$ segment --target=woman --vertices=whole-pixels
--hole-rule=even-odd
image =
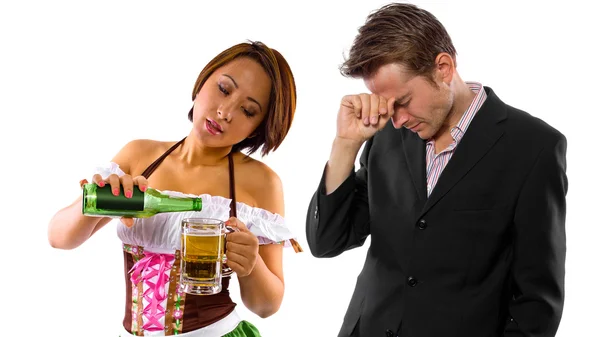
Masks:
[[[294,116],[296,101],[295,81],[289,65],[280,53],[259,42],[238,44],[224,51],[209,62],[199,75],[193,90],[193,106],[188,115],[193,126],[188,136],[177,142],[165,142],[150,140],[134,140],[125,145],[107,167],[93,174],[93,182],[101,186],[109,185],[116,196],[122,188],[126,198],[131,197],[133,185],[138,185],[142,192],[149,186],[167,193],[196,195],[202,197],[203,207],[201,212],[162,213],[146,219],[121,219],[118,224],[118,236],[123,242],[127,287],[122,337],[136,335],[227,336],[260,336],[254,325],[240,319],[228,292],[229,278],[223,278],[223,290],[217,295],[199,296],[182,293],[178,286],[179,233],[181,220],[190,216],[227,219],[227,225],[239,229],[227,236],[227,264],[238,277],[242,301],[249,310],[264,318],[274,314],[280,306],[284,291],[282,263],[282,246],[291,244],[297,252],[301,250],[283,221],[284,211],[282,188],[278,175],[263,163],[247,156],[261,148],[262,156],[279,147],[290,128]],[[49,223],[49,242],[54,248],[71,249],[78,247],[109,222],[110,218],[85,217],[81,213],[81,196],[74,203],[58,212]],[[165,285],[150,278],[155,273],[164,273]]]

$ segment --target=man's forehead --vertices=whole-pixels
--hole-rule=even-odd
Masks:
[[[392,91],[396,95],[407,90],[410,76],[399,66],[394,64],[391,64],[380,67],[371,77],[363,79],[367,88],[373,93],[382,95],[386,93],[389,95]]]

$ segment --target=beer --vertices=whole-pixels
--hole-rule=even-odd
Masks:
[[[211,282],[218,277],[217,272],[221,267],[221,258],[223,254],[224,247],[223,242],[223,235],[219,236],[206,236],[190,234],[185,234],[181,237],[184,241],[181,247],[185,247],[183,254],[183,260],[186,265],[185,272],[183,276],[188,282],[200,285],[207,280]]]
[[[189,294],[196,295],[210,295],[219,293],[222,289],[223,265],[225,246],[225,237],[227,233],[227,228],[223,221],[217,219],[197,218],[188,218],[182,220],[181,235],[181,257],[180,290]]]

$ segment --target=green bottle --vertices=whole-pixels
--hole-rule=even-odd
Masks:
[[[133,189],[133,194],[131,198],[125,198],[122,185],[118,196],[113,195],[110,186],[101,187],[94,183],[83,184],[83,195],[82,210],[83,214],[88,216],[109,217],[126,217],[145,218],[150,217],[158,213],[188,211],[200,211],[202,208],[202,202],[201,198],[186,197],[175,197],[164,194],[152,188],[147,188],[146,192],[142,192],[136,184]]]

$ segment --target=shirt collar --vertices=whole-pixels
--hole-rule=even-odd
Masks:
[[[461,140],[474,117],[477,112],[481,107],[487,96],[482,84],[478,82],[465,82],[469,87],[476,95],[467,109],[463,114],[456,126],[451,129],[450,133],[455,142],[457,143]],[[427,142],[428,145],[434,143],[433,138]]]

